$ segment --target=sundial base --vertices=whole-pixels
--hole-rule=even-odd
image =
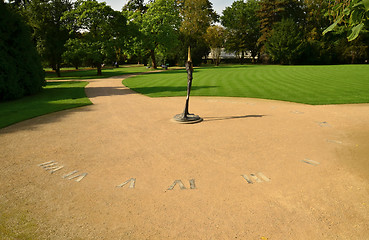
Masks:
[[[197,115],[192,114],[188,114],[186,115],[182,113],[174,116],[172,120],[175,122],[179,123],[188,124],[198,123],[202,121],[203,121],[203,119]]]

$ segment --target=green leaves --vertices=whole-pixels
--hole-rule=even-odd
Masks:
[[[340,6],[342,6],[342,3],[337,5],[333,10],[334,13],[339,15],[336,21],[326,29],[324,30],[323,35],[335,29],[336,29],[337,25],[343,21],[343,20],[348,18],[348,22],[347,27],[351,32],[349,36],[347,37],[348,41],[352,41],[358,37],[360,33],[369,23],[368,19],[369,11],[369,0],[354,0],[340,13]]]
[[[369,11],[369,0],[363,0],[353,6],[354,8],[357,7],[364,7],[365,11]]]
[[[303,41],[303,37],[298,27],[292,19],[283,19],[282,21],[274,25],[271,36],[268,40],[266,44],[266,50],[270,55],[275,62],[279,62],[282,64],[295,64],[297,59],[299,58],[302,53]]]
[[[329,32],[335,29],[338,24],[342,21],[342,17],[341,17],[336,20],[336,21],[323,31],[323,35],[324,35]]]
[[[351,34],[346,38],[350,41],[351,41],[357,38],[360,32],[364,26],[364,23],[361,23],[357,25],[351,29]]]
[[[120,49],[121,45],[124,45],[126,38],[126,19],[122,13],[114,10],[109,6],[107,6],[105,2],[101,3],[95,0],[80,0],[75,4],[75,8],[64,15],[64,18],[71,19],[69,28],[75,30],[75,35],[80,36],[74,41],[69,41],[67,45],[68,49],[67,53],[65,56],[69,61],[75,65],[79,64],[75,57],[75,55],[79,53],[78,49],[83,49],[83,59],[85,64],[97,67],[98,75],[100,74],[101,64],[105,61],[111,60],[111,55],[115,56],[113,61],[117,61],[117,55],[113,49]]]

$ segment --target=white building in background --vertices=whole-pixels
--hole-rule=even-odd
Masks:
[[[238,56],[234,53],[230,53],[225,51],[225,48],[221,48],[220,55],[220,59],[237,59],[241,58],[241,52]],[[244,58],[247,59],[252,59],[251,53],[250,51],[246,51],[244,54]],[[207,59],[212,60],[214,59],[213,52],[215,51],[210,51],[209,56],[208,54]],[[256,58],[257,60],[257,57]]]

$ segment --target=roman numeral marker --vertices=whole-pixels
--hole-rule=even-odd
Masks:
[[[128,180],[121,184],[115,187],[123,187],[127,184],[130,183],[129,188],[135,188],[135,186],[136,178],[132,178]]]
[[[262,181],[267,182],[268,182],[271,180],[262,173],[260,172],[256,174],[251,173],[249,178],[246,174],[241,175],[247,182],[249,184],[253,184],[254,182],[259,183],[264,182]]]
[[[70,180],[77,178],[75,181],[78,182],[80,182],[83,178],[87,176],[89,174],[85,173],[78,174],[74,176],[71,176],[75,174],[79,171],[76,170],[74,171],[73,171],[63,176],[62,178],[68,178]]]
[[[46,171],[50,171],[51,175],[52,174],[57,171],[62,169],[63,168],[65,167],[63,166],[58,166],[58,163],[53,161],[49,161],[49,162],[42,163],[37,166],[39,166],[45,169]]]
[[[173,190],[176,185],[178,184],[181,190],[187,189],[186,188],[181,180],[175,180],[173,183],[167,190]],[[195,180],[196,179],[191,179],[190,181],[189,179],[190,189],[196,189]]]
[[[302,161],[302,162],[315,166],[319,165],[320,163],[310,159],[305,159],[303,160]]]

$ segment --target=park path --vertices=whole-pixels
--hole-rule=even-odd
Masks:
[[[368,162],[369,104],[317,106],[257,99],[198,97],[191,97],[190,110],[204,118],[202,123],[191,125],[177,124],[169,120],[176,114],[181,112],[184,106],[184,98],[151,98],[137,94],[122,85],[122,76],[106,79],[94,79],[86,86],[86,93],[94,105],[51,114],[28,120],[0,130],[0,182],[1,204],[11,208],[24,210],[37,221],[40,233],[50,239],[351,239],[366,239],[369,234],[369,191]]]

